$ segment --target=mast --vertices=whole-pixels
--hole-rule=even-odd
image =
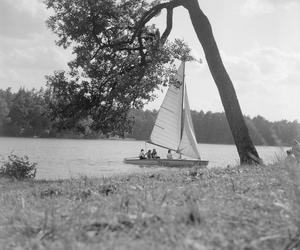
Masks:
[[[184,103],[185,87],[185,60],[183,57],[182,61],[183,65],[183,69],[182,84],[182,90],[181,107],[181,128],[180,141],[182,140],[184,125],[184,115],[185,117],[184,110]],[[179,149],[180,143],[179,143],[177,151],[178,152],[180,156],[179,156],[181,160],[182,154]]]
[[[182,91],[181,108],[181,132],[180,139],[182,139],[184,124],[184,102],[185,86],[185,60],[181,61],[183,62],[183,76],[182,87]]]

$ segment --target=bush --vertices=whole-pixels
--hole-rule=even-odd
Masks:
[[[0,177],[14,178],[18,180],[35,178],[36,174],[36,167],[37,163],[30,163],[27,156],[21,157],[18,156],[14,154],[12,154],[8,156],[8,160],[1,166],[0,171]]]

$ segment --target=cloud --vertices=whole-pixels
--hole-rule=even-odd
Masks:
[[[19,49],[13,49],[6,52],[1,52],[1,57],[6,59],[1,61],[3,61],[3,65],[1,65],[2,69],[4,68],[23,69],[47,69],[62,66],[60,62],[65,61],[63,55],[60,51],[55,48],[47,47],[41,45],[41,46],[32,47],[25,50]]]
[[[0,37],[3,38],[24,39],[30,39],[32,35],[38,34],[45,29],[45,22],[46,16],[45,7],[43,11],[41,3],[31,0],[27,1],[15,0],[17,1],[0,0]]]
[[[70,60],[71,56],[69,52],[57,47],[54,42],[55,36],[46,28],[45,21],[49,14],[41,0],[0,0],[0,84],[0,88],[5,88],[10,86],[16,89],[23,85],[29,88],[35,87],[38,88],[45,85],[44,75],[51,74],[54,70],[66,68],[66,63]]]
[[[246,16],[253,16],[259,14],[264,14],[272,12],[274,8],[272,5],[267,2],[259,0],[246,0],[244,4],[243,6],[242,4],[241,12]]]
[[[29,88],[38,88],[45,85],[45,80],[44,76],[51,74],[55,70],[62,69],[66,68],[66,65],[69,58],[68,54],[54,47],[46,47],[42,45],[41,46],[31,47],[26,49],[26,50],[19,48],[12,49],[8,51],[0,51],[0,55],[1,59],[0,64],[0,88],[12,87],[17,90],[20,86],[25,86]]]
[[[47,11],[43,2],[43,0],[14,0],[15,5],[18,10],[20,11],[24,11],[31,14],[33,16],[38,16],[42,17]],[[10,0],[6,0],[6,1],[10,1],[11,2]]]
[[[299,96],[300,90],[300,54],[286,52],[273,47],[258,47],[255,49],[247,51],[238,56],[229,55],[223,52],[221,52],[225,67],[234,85],[243,113],[252,117],[259,115],[263,116],[267,119],[272,121],[286,119],[292,121],[296,119],[300,120],[300,116],[299,112],[300,102]],[[200,111],[200,110],[217,112],[224,111],[217,88],[214,82],[206,62],[202,64],[194,63],[187,63],[186,68],[186,81],[191,109]],[[162,95],[157,101],[147,106],[147,108],[154,108],[158,109],[162,101]]]
[[[300,61],[300,54],[294,53],[288,53],[276,48],[266,47],[264,48],[260,48],[250,51],[244,53],[239,57],[230,57],[225,55],[225,61],[228,66],[228,70],[232,72],[233,77],[239,82],[248,82],[259,81],[265,84],[279,85],[281,84],[298,85],[300,81],[300,75],[299,71]]]
[[[292,8],[296,5],[299,5],[299,0],[246,0],[242,6],[241,8],[241,12],[243,15],[253,17],[251,16],[267,14],[272,12],[277,8],[279,7],[284,9],[288,9]]]
[[[261,0],[262,3],[264,1],[274,5],[288,5],[296,3],[299,3],[299,0]]]
[[[223,54],[224,62],[235,87],[242,106],[246,114],[260,114],[264,116],[268,119],[275,120],[285,119],[292,120],[300,118],[298,107],[300,106],[300,101],[298,96],[300,92],[300,74],[299,70],[300,64],[300,54],[294,53],[288,53],[277,48],[265,47],[249,51],[244,53],[240,56],[230,56]]]

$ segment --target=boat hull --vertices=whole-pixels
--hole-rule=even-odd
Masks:
[[[176,167],[190,167],[195,166],[204,167],[208,165],[208,161],[199,160],[179,159],[141,159],[143,160],[136,158],[125,158],[123,163],[130,164],[144,166],[157,166]]]

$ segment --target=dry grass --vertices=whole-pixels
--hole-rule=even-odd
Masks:
[[[28,181],[20,182],[0,179],[0,249],[158,249],[292,249],[296,249],[299,242],[300,223],[299,225],[300,211],[298,169],[287,169],[277,165],[262,167],[239,167],[235,168],[192,171],[183,170],[122,177],[95,179],[85,177],[61,181]]]

